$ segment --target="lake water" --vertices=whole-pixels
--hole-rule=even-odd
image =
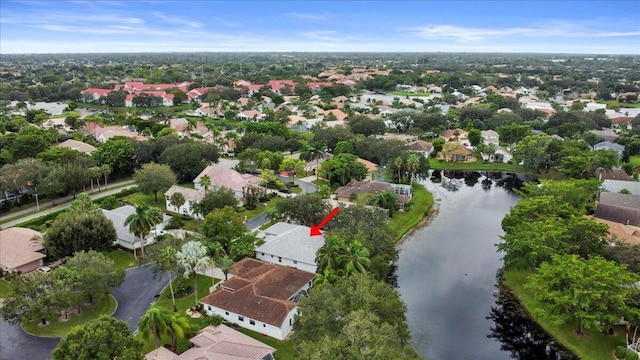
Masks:
[[[471,359],[475,360],[526,359],[572,359],[571,355],[560,355],[556,350],[557,345],[531,322],[518,316],[513,299],[497,287],[496,275],[501,266],[501,257],[494,246],[502,233],[501,220],[517,202],[520,198],[507,189],[520,183],[519,177],[504,173],[492,173],[487,177],[478,172],[447,173],[441,184],[427,180],[422,182],[433,195],[437,205],[438,212],[429,225],[417,231],[406,239],[401,246],[397,271],[397,285],[402,298],[407,306],[407,317],[412,333],[412,341],[417,351],[429,360],[440,360]]]

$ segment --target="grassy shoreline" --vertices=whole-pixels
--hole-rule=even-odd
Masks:
[[[556,325],[552,323],[546,318],[540,314],[540,305],[535,299],[532,291],[524,288],[527,276],[531,273],[524,271],[505,271],[503,284],[511,290],[530,317],[558,342],[571,351],[582,360],[596,360],[615,359],[613,354],[617,346],[624,345],[624,330],[620,328],[615,328],[615,336],[605,335],[598,332],[588,332],[588,336],[579,336],[576,334],[577,324],[573,323]]]
[[[432,194],[423,186],[417,183],[412,184],[413,189],[412,206],[410,210],[405,212],[396,212],[387,225],[391,231],[395,240],[396,244],[401,243],[404,237],[419,228],[429,216],[432,212],[434,200]]]

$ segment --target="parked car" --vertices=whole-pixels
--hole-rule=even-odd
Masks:
[[[279,190],[279,192],[287,194],[289,194],[292,192],[287,188],[283,188]]]

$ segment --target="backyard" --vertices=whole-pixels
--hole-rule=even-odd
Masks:
[[[407,211],[397,211],[388,223],[388,227],[391,231],[396,242],[400,241],[404,235],[406,233],[422,221],[429,213],[433,205],[433,196],[421,185],[414,183],[413,186],[412,207]]]

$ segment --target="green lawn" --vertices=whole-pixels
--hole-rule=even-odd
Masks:
[[[185,183],[180,183],[179,186],[192,189],[195,189],[195,186],[193,182],[187,182]]]
[[[629,163],[635,166],[640,166],[640,155],[632,155],[634,156],[630,156]]]
[[[405,212],[396,212],[389,222],[388,227],[392,232],[395,239],[399,241],[405,233],[416,226],[426,216],[433,206],[433,196],[424,187],[414,182],[413,189],[412,206],[410,210]]]
[[[620,107],[640,108],[640,103],[634,103],[620,102],[616,100],[606,100],[608,101],[602,100],[598,100],[595,102],[610,105],[616,105]]]
[[[22,323],[24,330],[29,333],[35,335],[57,337],[62,337],[75,326],[84,324],[96,319],[102,314],[106,314],[110,315],[114,313],[117,307],[117,302],[112,295],[108,295],[104,300],[97,304],[91,306],[81,305],[82,314],[80,316],[72,315],[68,321],[60,322],[56,319],[51,321],[51,323],[47,326],[42,327],[38,326],[40,322],[39,320],[26,322]]]
[[[121,249],[118,249],[105,253],[106,256],[114,261],[116,268],[125,270],[136,266],[137,264],[135,259],[132,253]]]
[[[581,360],[596,360],[613,359],[613,352],[617,346],[623,346],[625,342],[624,333],[624,329],[617,327],[615,336],[604,335],[598,332],[590,332],[588,336],[584,337],[578,337],[576,333],[577,328],[577,324],[573,323],[557,326],[552,324],[542,316],[536,315],[539,304],[535,301],[533,292],[523,287],[526,282],[526,277],[531,273],[520,271],[505,271],[504,276],[504,285],[513,290],[515,294],[531,316],[531,317],[559,342],[577,355]]]
[[[154,195],[145,195],[140,192],[132,194],[119,199],[125,202],[132,204],[141,204],[143,203],[153,207],[157,207],[166,210],[166,204],[165,197],[162,193],[158,193],[158,201],[156,204],[155,200]]]
[[[390,91],[389,94],[401,96],[414,96],[418,97],[422,96],[427,97],[425,96],[429,96],[432,94],[429,92],[421,92],[417,93],[406,91]]]
[[[73,111],[69,111],[63,114],[59,115],[55,115],[50,118],[65,118],[71,116],[80,117],[82,112],[74,110]]]
[[[275,206],[282,198],[278,197],[276,197],[272,199],[265,203],[261,203],[257,208],[252,210],[248,210],[242,213],[244,215],[247,217],[247,220],[252,218],[262,213]]]
[[[12,295],[13,294],[13,290],[11,286],[8,282],[3,279],[0,279],[0,298],[6,298]]]
[[[319,187],[319,186],[324,185],[329,185],[328,181],[322,179],[318,179],[316,180],[312,180],[311,183]]]

